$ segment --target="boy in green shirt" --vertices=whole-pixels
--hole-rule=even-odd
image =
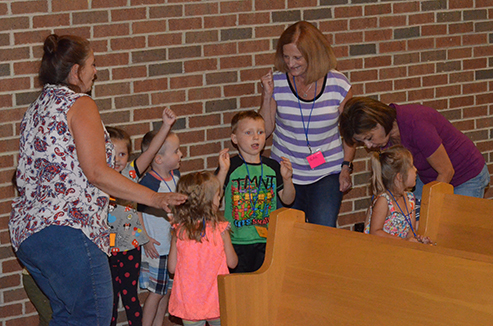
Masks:
[[[239,260],[238,265],[232,272],[252,272],[260,268],[264,260],[266,237],[270,213],[277,209],[277,197],[281,200],[283,204],[288,205],[294,201],[295,195],[295,190],[292,180],[292,166],[288,159],[283,157],[281,163],[260,155],[265,145],[265,122],[261,115],[254,111],[244,111],[235,115],[232,120],[232,133],[231,138],[240,153],[230,159],[228,153],[228,149],[224,149],[219,156],[219,163],[218,178],[224,184],[225,198],[225,217],[231,224],[232,234],[231,239]]]

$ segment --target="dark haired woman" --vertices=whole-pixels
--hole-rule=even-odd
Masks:
[[[276,72],[270,72],[261,79],[263,88],[260,112],[265,120],[267,137],[273,133],[273,141],[271,157],[279,161],[282,156],[286,157],[291,161],[293,168],[293,180],[296,190],[296,199],[291,207],[304,211],[308,222],[335,227],[343,193],[351,187],[352,160],[354,156],[354,148],[346,145],[342,142],[338,128],[338,118],[346,101],[352,96],[351,85],[343,74],[335,70],[337,61],[328,40],[317,28],[308,22],[300,21],[289,27],[283,32],[278,41],[275,57]]]
[[[414,164],[418,171],[415,194],[416,198],[420,200],[423,185],[434,180],[449,183],[454,186],[454,193],[469,196],[482,198],[490,179],[488,170],[484,159],[482,155],[469,138],[457,129],[444,117],[434,109],[417,104],[400,105],[394,104],[387,105],[377,100],[367,97],[355,97],[348,101],[340,118],[340,132],[350,145],[356,142],[363,143],[368,149],[382,149],[394,145],[401,144],[413,154]]]
[[[21,123],[20,149],[16,179],[19,195],[13,202],[9,226],[12,244],[20,261],[24,264],[39,286],[49,299],[53,312],[51,325],[109,325],[111,317],[113,296],[110,270],[106,256],[109,252],[109,237],[107,223],[108,193],[116,197],[137,201],[168,210],[167,204],[180,204],[187,197],[177,194],[159,194],[126,179],[112,168],[114,159],[113,146],[102,124],[96,104],[86,93],[91,90],[96,74],[93,51],[88,41],[80,37],[49,35],[44,43],[44,53],[38,78],[44,86],[40,95],[29,107]]]

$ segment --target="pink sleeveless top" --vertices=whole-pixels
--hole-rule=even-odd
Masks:
[[[217,280],[217,276],[223,274],[229,274],[224,247],[223,241],[221,236],[222,232],[228,232],[229,222],[219,222],[214,230],[209,224],[206,228],[206,234],[200,243],[194,240],[183,240],[177,239],[177,262],[171,295],[169,305],[169,312],[173,315],[186,320],[203,320],[220,318]]]

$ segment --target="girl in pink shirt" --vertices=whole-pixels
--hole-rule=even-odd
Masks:
[[[189,195],[187,200],[184,204],[175,207],[172,221],[173,233],[168,263],[168,271],[175,274],[169,305],[169,313],[182,319],[184,325],[204,326],[206,321],[212,326],[220,325],[220,317],[217,281],[217,276],[229,273],[228,267],[232,268],[236,267],[238,259],[231,242],[229,231],[230,224],[217,214],[220,205],[221,185],[218,179],[210,172],[198,172],[182,176],[177,185],[177,192]]]

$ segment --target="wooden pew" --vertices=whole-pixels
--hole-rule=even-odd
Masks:
[[[493,259],[489,256],[399,240],[381,238],[376,236],[304,223],[304,212],[283,208],[271,214],[265,261],[260,270],[254,273],[225,275],[218,278],[222,326],[327,325],[493,325]]]
[[[420,218],[417,233],[431,238],[438,246],[493,256],[493,200],[470,197],[453,194],[453,186],[449,184],[434,181],[424,186],[422,197]]]

